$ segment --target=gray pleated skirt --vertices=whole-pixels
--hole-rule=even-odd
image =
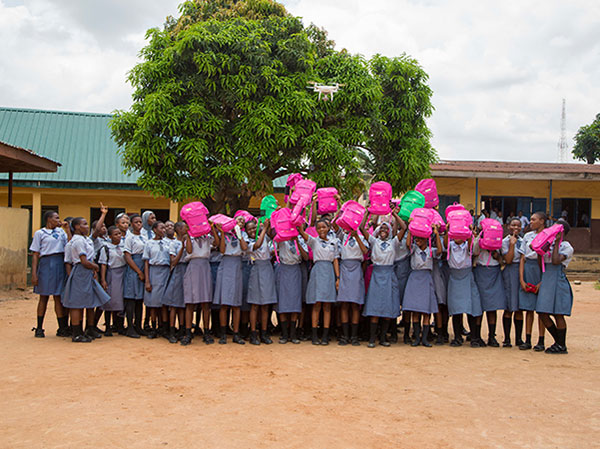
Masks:
[[[339,290],[337,296],[337,302],[349,302],[363,305],[365,300],[365,286],[361,260],[354,259],[340,260],[340,271]]]
[[[151,308],[159,308],[163,306],[162,301],[167,285],[170,273],[170,267],[167,265],[149,265],[149,280],[152,287],[152,292],[144,291],[144,306]]]
[[[403,259],[394,262],[394,271],[396,275],[398,282],[399,302],[401,306],[403,303],[405,290],[408,279],[411,272],[412,271],[410,261],[410,257],[408,256]]]
[[[207,258],[193,258],[188,261],[183,280],[184,300],[186,304],[191,304],[208,303],[212,302],[213,298],[212,266]],[[219,263],[216,263],[218,269]]]
[[[519,291],[521,290],[519,276],[519,263],[512,263],[505,266],[502,272],[503,281],[507,305],[505,310],[515,312],[519,310]]]
[[[241,311],[250,311],[250,305],[248,301],[248,293],[250,274],[252,270],[252,264],[247,260],[242,260],[242,302]]]
[[[38,264],[37,274],[38,278],[38,285],[33,288],[34,293],[44,296],[54,295],[57,296],[62,295],[64,289],[66,277],[66,273],[64,261],[64,253],[56,253],[54,254],[40,257]]]
[[[398,288],[398,280],[394,271],[394,265],[373,265],[372,273],[363,311],[363,316],[389,318],[396,319],[400,314],[400,308]]]
[[[106,281],[108,285],[108,293],[110,297],[110,301],[103,306],[104,311],[119,312],[124,310],[123,291],[124,285],[124,277],[127,266],[121,266],[123,267],[113,268],[107,267],[106,277]]]
[[[278,298],[277,309],[278,313],[302,313],[302,272],[300,264],[290,265],[279,263],[275,270],[276,289]]]
[[[412,270],[407,282],[402,309],[404,311],[424,313],[429,314],[438,312],[438,301],[435,292],[433,277],[431,270]]]
[[[546,264],[545,271],[542,275],[541,285],[538,294],[536,309],[537,313],[547,313],[557,315],[563,315],[570,316],[573,303],[573,293],[569,282],[564,271],[563,265]]]
[[[139,278],[136,272],[128,266],[127,266],[124,279],[124,298],[140,300],[144,298],[144,282],[139,280]],[[144,273],[144,262],[142,258],[142,254],[136,254],[131,256],[134,262],[139,269]]]
[[[307,294],[307,290],[309,275],[308,261],[302,261],[299,265],[301,272],[301,293],[302,303],[306,303]]]
[[[456,269],[450,268],[450,274],[448,284],[448,294],[447,298],[449,315],[463,314],[464,313],[474,316],[481,316],[483,312],[480,295],[476,284],[474,278],[471,267],[460,269]]]
[[[317,261],[314,264],[310,272],[310,276],[308,282],[306,294],[306,304],[314,304],[318,302],[328,302],[332,303],[336,302],[337,296],[335,281],[335,275],[332,262],[326,261]]]
[[[444,260],[435,260],[434,258],[433,264],[432,275],[434,287],[435,292],[438,304],[447,304],[447,294],[448,286],[449,270],[447,262]]]
[[[541,282],[542,272],[539,266],[537,259],[526,259],[524,267],[524,282],[536,285]],[[532,311],[536,310],[536,306],[538,295],[526,292],[519,288],[519,310],[525,310]]]
[[[110,301],[110,297],[93,277],[93,271],[85,268],[79,262],[74,266],[66,282],[64,292],[61,298],[63,306],[74,309],[80,309],[100,307]]]
[[[487,266],[477,265],[474,270],[474,276],[479,292],[483,311],[488,311],[505,310],[507,306],[505,293],[500,266]]]
[[[171,272],[169,279],[162,301],[163,305],[172,307],[181,308],[185,307],[184,292],[184,279],[187,267],[187,263],[180,263],[175,266]]]
[[[212,287],[210,299],[211,305],[211,309],[216,310],[220,309],[220,305],[212,303],[213,293],[215,290],[218,268],[220,264],[220,260],[219,262],[210,262],[210,266],[212,281]]]
[[[248,292],[247,299],[249,304],[256,304],[260,305],[273,304],[277,304],[277,293],[275,285],[275,274],[270,260],[256,260],[251,266],[251,270],[248,283]]]
[[[218,269],[216,283],[213,298],[213,304],[237,307],[242,307],[242,292],[243,282],[242,263],[241,256],[223,256]]]

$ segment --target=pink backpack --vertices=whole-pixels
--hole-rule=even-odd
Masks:
[[[542,271],[545,272],[545,265],[544,256],[550,254],[550,250],[558,234],[564,231],[563,225],[559,224],[554,224],[538,233],[530,244],[530,248],[538,254],[542,256]],[[560,243],[562,243],[562,238]]]
[[[303,176],[299,173],[294,173],[290,175],[289,174],[286,184],[285,188],[284,201],[286,203],[288,202],[288,198],[290,194],[291,188],[295,186],[297,182],[303,179]]]
[[[295,185],[295,189],[290,196],[289,201],[292,204],[296,204],[304,198],[305,206],[309,204],[312,200],[312,196],[316,189],[316,184],[314,181],[307,179],[300,179]]]
[[[455,202],[451,205],[446,207],[445,213],[446,221],[448,221],[448,217],[451,212],[458,210],[466,210],[463,205]]]
[[[276,234],[274,238],[275,241],[280,242],[291,240],[298,236],[298,231],[292,222],[290,209],[286,208],[282,208],[273,212],[271,219],[271,225]]]
[[[209,212],[202,202],[192,202],[183,206],[180,212],[181,218],[187,223],[189,230],[188,232],[191,237],[199,237],[208,234],[211,230],[211,226],[208,220],[208,216]]]
[[[238,210],[234,215],[234,219],[240,216],[244,218],[246,224],[253,221],[257,221],[257,218],[255,217],[247,211],[245,210]]]
[[[425,208],[433,208],[439,205],[439,200],[436,183],[433,179],[423,179],[416,185],[415,190],[423,194],[425,198]]]
[[[443,219],[439,213],[436,209],[430,209],[432,212],[433,217],[433,221],[432,224],[436,226],[436,224],[440,226],[440,232],[445,232],[446,228],[446,224]]]
[[[340,214],[335,223],[342,229],[348,233],[358,229],[363,219],[366,209],[359,203],[351,200],[342,205]],[[350,234],[344,244],[345,246],[350,238]]]
[[[336,213],[338,206],[337,201],[335,197],[338,193],[337,189],[330,187],[325,188],[321,188],[317,190],[318,207],[317,211],[319,215],[330,213]]]
[[[369,202],[370,200],[369,212],[374,215],[386,215],[392,212],[390,204],[392,197],[392,188],[390,184],[384,181],[380,181],[372,184],[369,190]]]
[[[447,210],[448,236],[449,239],[453,240],[457,239],[462,240],[467,240],[472,237],[472,232],[470,228],[472,221],[472,217],[469,212],[463,208],[451,210],[449,213]]]
[[[237,223],[235,219],[222,214],[215,214],[208,219],[215,224],[221,224],[223,232],[226,233],[231,232],[235,227]]]
[[[431,212],[431,209],[423,208],[417,208],[412,211],[408,228],[411,234],[411,236],[415,237],[430,238],[432,233],[433,215]]]
[[[487,263],[488,266],[492,256],[491,251],[498,250],[502,247],[503,231],[502,225],[494,219],[486,218],[481,223],[482,231],[479,238],[479,247],[486,250],[490,251]]]

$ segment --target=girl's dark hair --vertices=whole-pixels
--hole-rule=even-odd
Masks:
[[[315,228],[319,223],[323,223],[329,228],[330,226],[330,222],[327,220],[323,218],[319,218],[315,224]]]
[[[151,228],[153,230],[159,226],[157,225],[164,224],[162,221],[158,221],[158,220],[154,223],[153,224]]]
[[[76,217],[71,220],[70,225],[71,230],[74,234],[75,230],[75,227],[80,224],[81,224],[81,222],[85,220],[83,217]]]
[[[118,227],[113,225],[113,226],[108,227],[107,232],[109,236],[116,230],[120,230],[119,229]]]
[[[510,224],[515,221],[517,221],[521,224],[522,224],[519,218],[515,217],[514,217],[510,220],[509,224]]]
[[[186,224],[186,223],[182,221],[179,221],[174,224],[174,227],[176,231],[183,228]]]
[[[556,223],[559,224],[561,224],[563,226],[564,230],[563,236],[566,236],[569,232],[571,228],[571,227],[567,221],[562,218],[559,218]]]
[[[139,214],[135,213],[133,214],[129,217],[131,222],[132,221],[133,221],[134,218],[141,218],[141,216]]]
[[[45,212],[43,216],[43,223],[46,224],[49,219],[55,214],[57,214],[59,213],[53,210],[49,210]]]
[[[98,222],[98,220],[94,220],[91,225],[91,228],[94,229],[95,229]]]
[[[129,216],[124,212],[122,212],[118,214],[115,219],[115,223],[119,221],[120,219],[125,217],[129,218]]]
[[[536,215],[538,216],[543,220],[544,224],[545,226],[545,224],[548,219],[548,217],[546,213],[542,211],[537,211],[539,212],[536,212],[532,215]]]

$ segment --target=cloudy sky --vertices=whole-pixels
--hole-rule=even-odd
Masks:
[[[442,159],[466,159],[556,161],[562,98],[567,100],[567,142],[572,149],[574,135],[580,126],[591,122],[600,109],[600,2],[596,0],[511,0],[502,2],[481,0],[287,0],[283,2],[291,13],[326,29],[339,48],[369,56],[376,53],[392,56],[406,53],[417,59],[429,74],[435,112],[429,123],[434,134],[433,143]],[[131,88],[125,81],[127,71],[135,64],[147,29],[161,25],[167,15],[177,15],[178,0],[0,0],[0,106],[79,111],[106,112],[130,107]]]

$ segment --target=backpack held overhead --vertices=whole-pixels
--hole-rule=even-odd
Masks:
[[[286,183],[284,197],[284,201],[287,205],[288,200],[291,190],[297,183],[299,181],[303,179],[303,176],[299,173],[294,173],[290,175],[289,175]]]
[[[338,204],[337,205],[336,195],[338,195],[338,190],[330,186],[325,188],[319,188],[317,191],[318,209],[317,211],[320,215],[329,213],[333,213],[337,212]]]
[[[273,212],[271,219],[271,226],[275,233],[274,242],[282,242],[295,239],[299,234],[297,229],[292,222],[290,209],[286,208],[282,208]],[[279,259],[277,251],[275,246],[275,253],[278,263]]]
[[[402,198],[401,202],[401,206],[398,214],[402,220],[407,221],[410,217],[413,210],[417,208],[425,208],[425,198],[423,194],[416,191],[412,190],[405,193]]]
[[[272,195],[267,195],[262,199],[260,207],[261,212],[261,216],[258,221],[262,224],[267,218],[271,218],[271,214],[276,210],[278,206],[276,198]]]
[[[228,233],[232,231],[235,227],[237,223],[236,220],[225,215],[221,214],[215,214],[208,219],[215,224],[221,224],[224,233]]]
[[[244,210],[237,210],[234,215],[234,219],[240,216],[244,218],[246,224],[252,221],[257,221],[257,219],[251,214],[248,211]]]
[[[425,208],[433,208],[439,205],[439,199],[437,191],[437,187],[435,181],[432,179],[423,179],[415,186],[415,191],[419,192],[423,194],[425,198]]]
[[[562,224],[555,224],[547,228],[546,228],[537,234],[530,244],[530,248],[538,254],[542,256],[542,271],[545,272],[545,267],[544,256],[549,255],[557,235],[565,230]],[[562,242],[562,237],[559,243],[559,246]]]
[[[199,237],[210,233],[211,227],[208,218],[209,211],[203,204],[202,202],[192,202],[183,206],[180,212],[181,219],[185,221],[188,226],[190,237]]]
[[[349,234],[344,245],[348,243],[352,231],[358,230],[363,219],[366,210],[364,206],[355,201],[350,200],[342,205],[340,214],[336,221],[338,226]]]
[[[390,184],[384,181],[380,181],[372,184],[369,190],[369,197],[370,205],[368,209],[371,214],[376,215],[386,215],[391,213],[392,188]]]
[[[455,208],[447,213],[448,238],[452,240],[467,240],[472,237],[472,232],[470,228],[472,221],[472,217],[469,212],[462,208]]]
[[[417,208],[412,211],[410,218],[410,221],[408,227],[412,237],[430,238],[432,233],[432,228],[434,216],[432,213],[432,209],[422,208]]]
[[[294,203],[291,216],[292,220],[297,227],[305,222],[305,208],[311,204],[313,195],[316,189],[316,182],[307,179],[303,179],[296,184],[295,189],[290,198],[290,203]],[[312,209],[311,207],[309,222],[312,218]]]

